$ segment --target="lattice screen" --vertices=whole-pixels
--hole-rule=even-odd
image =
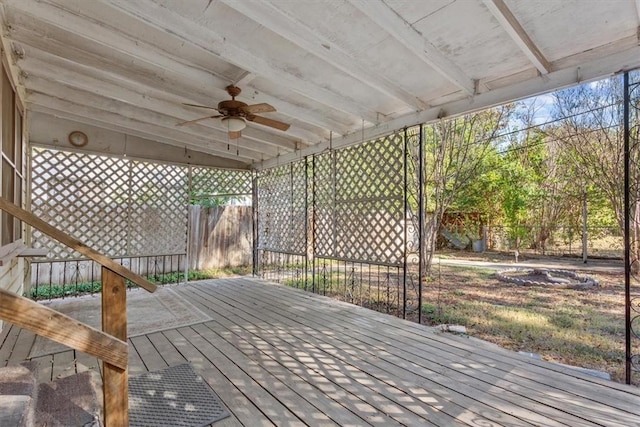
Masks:
[[[335,177],[334,173],[335,151],[314,156],[313,161],[313,179],[314,185],[313,189],[314,207],[313,218],[314,222],[313,231],[313,241],[314,253],[319,256],[330,258],[334,257],[335,251],[335,198]]]
[[[304,161],[271,169],[262,173],[258,179],[258,204],[260,215],[258,223],[259,249],[299,254],[306,254],[305,241],[305,170]]]
[[[60,151],[46,148],[34,148],[32,152],[32,211],[48,222],[111,257],[183,253],[186,249],[187,211],[189,200],[189,167],[94,155]],[[200,167],[193,167],[192,176],[197,176],[190,193],[203,195],[218,194],[251,194],[251,173],[247,171],[230,171]],[[33,246],[50,248],[50,257],[56,259],[76,258],[81,256],[34,229]]]
[[[401,265],[404,259],[403,231],[404,223],[404,143],[401,133],[354,147],[316,156],[314,167],[315,191],[315,255],[323,257],[331,257],[352,260]]]
[[[32,152],[32,212],[47,222],[111,256],[127,254],[127,246],[129,229],[127,221],[128,203],[129,162],[123,159],[35,148]],[[50,248],[50,258],[60,258],[80,257],[78,253],[74,252],[38,231],[33,230],[33,246]]]
[[[136,161],[132,161],[130,165],[131,171],[129,209],[129,227],[131,231],[129,241],[128,254],[165,254],[180,253],[186,250],[187,213],[188,197],[188,172],[187,167]]]
[[[226,170],[198,167],[192,167],[191,192],[191,197],[196,199],[209,196],[244,195],[251,195],[252,191],[251,172],[240,170]]]

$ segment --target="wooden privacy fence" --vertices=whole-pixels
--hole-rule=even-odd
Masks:
[[[252,206],[230,206],[208,207],[193,205],[189,207],[189,234],[188,247],[189,269],[195,270],[251,265],[252,261],[253,231]]]

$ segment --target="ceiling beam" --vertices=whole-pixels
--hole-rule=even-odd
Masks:
[[[244,72],[241,78],[234,82],[234,85],[241,88],[246,86],[250,84],[257,76],[254,74],[250,72]]]
[[[243,148],[239,140],[239,155],[234,148],[234,144],[230,143],[228,149],[226,144],[214,143],[210,140],[171,129],[159,127],[155,125],[140,121],[130,117],[86,105],[79,105],[70,101],[39,92],[30,92],[27,97],[27,103],[33,105],[29,107],[36,110],[35,106],[40,105],[57,111],[68,112],[76,116],[117,125],[121,127],[137,131],[138,135],[153,140],[174,140],[176,145],[183,146],[187,145],[200,151],[244,161],[249,162],[263,159],[265,156],[261,153]]]
[[[541,74],[548,74],[551,70],[551,65],[529,36],[503,0],[483,0],[486,6],[499,23],[521,50],[534,65]]]
[[[94,19],[85,19],[49,5],[45,11],[40,9],[44,6],[34,7],[30,2],[27,10],[10,8],[14,24],[8,32],[8,37],[21,43],[32,46],[77,63],[90,66],[113,74],[117,74],[152,88],[159,88],[182,96],[186,102],[209,104],[214,100],[219,101],[229,97],[224,88],[233,81],[224,79],[178,60],[148,40],[136,40],[129,38],[123,33],[95,23]],[[305,108],[284,101],[262,93],[255,97],[257,102],[266,102],[275,106],[279,112],[321,128],[324,131],[315,138],[321,139],[332,129],[340,133],[346,133],[348,125],[309,114]],[[113,43],[107,44],[97,40],[97,36],[105,37]],[[201,55],[213,56],[211,52],[200,48]],[[55,23],[46,18],[51,12],[56,18]],[[166,38],[176,37],[169,32],[163,32]],[[32,14],[37,13],[45,15],[44,20]],[[299,144],[307,145],[307,141],[295,141]],[[23,4],[19,1],[10,4]]]
[[[46,72],[51,68],[62,72],[56,78],[72,73],[78,77],[83,76],[92,80],[108,83],[121,88],[120,92],[124,94],[130,93],[130,99],[135,94],[136,101],[130,102],[141,102],[145,100],[160,100],[181,108],[183,103],[195,103],[203,105],[216,105],[218,100],[229,98],[227,92],[216,99],[215,91],[198,91],[190,87],[185,86],[178,81],[173,81],[164,83],[160,82],[152,86],[150,81],[144,75],[140,75],[131,69],[124,69],[113,72],[112,66],[118,68],[118,64],[104,63],[104,58],[96,59],[89,53],[85,54],[77,53],[72,49],[50,46],[46,52],[39,48],[41,39],[34,35],[21,34],[17,39],[26,47],[25,59],[18,64],[31,63],[34,59],[47,65],[40,72]],[[319,123],[314,131],[296,125],[294,121],[291,128],[284,134],[277,132],[270,132],[258,129],[258,132],[270,135],[270,142],[285,148],[291,148],[309,145],[328,136],[328,130],[325,134],[325,127],[330,128],[333,122]],[[307,116],[309,120],[319,120],[305,109],[292,106],[294,117]],[[248,103],[261,102],[273,103],[272,98],[261,95],[255,99],[246,99]],[[281,110],[283,102],[276,100],[280,113],[290,116]],[[188,109],[183,109],[187,114],[198,110]],[[307,117],[302,117],[301,123],[308,123]],[[300,110],[299,116],[295,116],[296,110]],[[68,57],[62,57],[55,54],[63,54]],[[290,104],[284,103],[286,110]],[[261,139],[257,133],[254,138]],[[182,117],[179,113],[176,117]]]
[[[413,53],[421,60],[440,74],[446,79],[470,95],[475,94],[475,85],[473,79],[466,75],[461,68],[447,58],[433,45],[421,35],[407,22],[398,15],[381,0],[347,0],[354,6]]]
[[[345,53],[334,43],[316,32],[312,32],[305,24],[296,20],[271,1],[245,2],[234,0],[221,0],[223,3],[298,46],[379,92],[396,99],[417,110],[428,108],[427,104],[408,91],[402,88],[387,78],[376,73],[371,65],[363,64],[352,56]]]
[[[149,0],[137,0],[133,3],[129,0],[108,0],[110,4],[137,17],[144,24],[153,26],[182,39],[186,42],[195,44],[221,59],[236,65],[250,72],[284,86],[308,99],[325,105],[329,107],[363,119],[371,123],[378,123],[380,119],[375,110],[349,97],[339,94],[328,88],[293,74],[287,66],[282,64],[278,61],[270,61],[262,57],[259,53],[248,50],[244,45],[240,45],[208,28],[180,15],[176,12]]]
[[[343,148],[390,134],[410,126],[432,123],[444,117],[452,117],[515,101],[521,99],[549,92],[588,81],[602,78],[625,71],[640,68],[640,46],[636,45],[631,48],[608,55],[584,61],[579,65],[553,71],[544,76],[537,76],[531,79],[505,87],[495,89],[469,98],[448,103],[420,112],[405,115],[383,124],[365,129],[363,133],[356,132],[333,140],[332,148]],[[328,143],[322,143],[296,152],[280,156],[276,159],[267,160],[256,164],[256,169],[264,169],[294,161],[309,155],[317,154],[329,149]]]
[[[26,86],[28,90],[64,100],[79,106],[84,106],[104,112],[120,115],[148,125],[156,126],[164,132],[172,132],[184,139],[195,138],[207,142],[209,147],[224,151],[229,143],[235,145],[236,141],[230,141],[227,132],[210,129],[200,125],[178,128],[174,128],[175,120],[169,116],[137,107],[120,101],[100,96],[94,93],[72,88],[63,84],[36,77],[32,77],[26,80]],[[260,159],[262,153],[272,157],[280,153],[277,147],[274,147],[247,139],[242,138],[238,141],[247,151],[248,156],[253,151],[252,159]],[[32,100],[32,96],[28,96],[28,100]]]
[[[19,62],[21,69],[28,74],[26,82],[32,81],[34,77],[65,85],[69,87],[93,93],[109,99],[122,101],[137,107],[174,117],[173,124],[183,121],[193,120],[215,112],[203,109],[188,108],[176,103],[163,100],[138,92],[138,88],[125,88],[112,82],[98,79],[87,74],[68,69],[30,56]],[[298,148],[295,141],[254,128],[250,125],[243,132],[243,137],[250,139],[259,143],[278,147],[285,151],[293,151]],[[214,119],[199,124],[204,127],[210,128],[212,133],[226,136],[226,130],[220,122]]]
[[[21,81],[19,69],[16,65],[16,54],[14,51],[10,41],[6,36],[8,32],[4,10],[4,6],[0,4],[0,46],[2,53],[6,59],[6,63],[9,69],[7,70],[12,82],[14,83],[17,96],[20,105],[24,106],[24,103],[26,96],[25,88]]]

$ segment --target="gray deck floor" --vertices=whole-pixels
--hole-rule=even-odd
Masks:
[[[196,282],[172,288],[214,319],[201,324],[130,338],[130,371],[132,375],[190,361],[221,398],[234,415],[214,426],[310,425],[443,426],[640,426],[640,389],[596,378],[546,362],[533,360],[475,339],[434,332],[429,328],[316,295],[250,278],[236,278]],[[39,358],[42,381],[85,369],[100,369],[97,360],[78,352],[68,351]],[[0,336],[0,366],[25,360],[34,342],[32,333],[8,326]]]

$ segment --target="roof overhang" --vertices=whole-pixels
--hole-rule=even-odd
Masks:
[[[328,149],[347,146],[407,127],[504,103],[640,67],[640,49],[638,45],[639,1],[631,0],[568,1],[564,0],[485,0],[476,2],[456,0],[409,1],[403,0],[315,0],[311,1],[175,0],[1,0],[2,44],[19,91],[34,119],[56,118],[68,126],[105,129],[104,135],[125,135],[180,149],[206,153],[215,164],[231,167],[269,167]],[[238,99],[249,104],[267,102],[278,110],[263,116],[292,124],[287,132],[250,122],[238,140],[230,139],[222,121],[213,118],[177,128],[175,124],[212,114],[211,110],[189,107],[185,103],[215,106],[229,97],[224,87],[234,84],[243,90]],[[105,140],[84,148],[104,153]]]

